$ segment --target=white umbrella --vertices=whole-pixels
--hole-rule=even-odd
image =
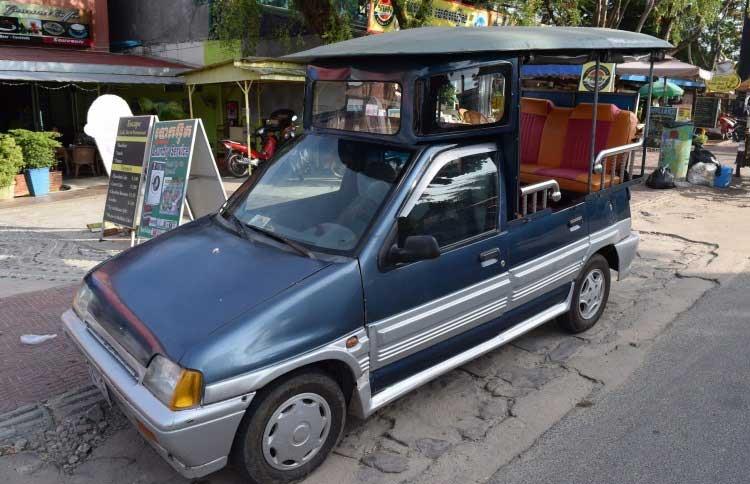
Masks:
[[[653,76],[664,77],[674,79],[702,79],[707,81],[712,78],[712,73],[697,66],[668,57],[664,61],[654,62]],[[615,72],[619,75],[648,75],[650,66],[648,61],[635,61],[617,64]]]

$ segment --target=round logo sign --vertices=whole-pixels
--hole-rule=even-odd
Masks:
[[[394,18],[394,13],[392,4],[390,0],[379,0],[375,2],[373,9],[373,16],[375,20],[380,26],[387,27],[393,22]]]
[[[585,70],[582,77],[582,84],[585,89],[592,92],[595,90],[595,86],[597,74],[596,69],[596,65],[592,65]],[[607,66],[600,64],[598,74],[598,78],[599,90],[602,90],[608,86],[611,80],[612,75],[610,70]]]

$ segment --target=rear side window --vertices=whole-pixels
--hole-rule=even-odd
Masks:
[[[437,240],[440,247],[450,246],[498,228],[498,172],[495,153],[491,152],[461,157],[447,163],[430,182],[406,218],[403,231],[399,230],[399,236],[403,240],[410,235],[433,235]]]
[[[432,114],[427,117],[429,131],[440,131],[464,129],[505,124],[508,111],[508,66],[498,66],[470,68],[450,72],[431,77],[427,83],[426,111]]]

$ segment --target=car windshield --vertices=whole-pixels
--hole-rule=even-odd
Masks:
[[[390,135],[398,132],[400,127],[401,91],[400,84],[393,82],[343,81],[316,81],[313,86],[313,110],[312,117],[314,126],[347,131],[358,131]]]
[[[283,152],[267,169],[252,188],[240,193],[226,209],[242,223],[306,245],[314,249],[346,253],[355,248],[388,195],[400,178],[412,155],[411,151],[391,148],[378,144],[343,139],[331,136],[307,135]]]

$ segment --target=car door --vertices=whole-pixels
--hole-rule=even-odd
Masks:
[[[509,262],[512,290],[508,306],[512,311],[509,324],[517,323],[565,299],[570,291],[571,282],[576,278],[584,263],[589,246],[588,227],[585,202],[582,197],[579,202],[563,209],[555,210],[548,208],[524,218],[512,221],[508,226]]]
[[[440,247],[440,256],[434,259],[384,267],[365,289],[368,331],[370,340],[372,387],[375,392],[480,342],[478,328],[501,316],[507,304],[510,288],[506,269],[507,247],[500,231],[501,194],[499,153],[494,142],[443,151],[433,159],[400,210],[397,239],[401,241],[411,235],[430,235],[436,238]]]

